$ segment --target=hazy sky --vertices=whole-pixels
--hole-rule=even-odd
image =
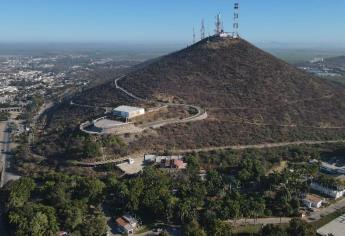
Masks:
[[[0,0],[0,42],[104,42],[153,43],[157,42],[168,43],[186,43],[191,41],[193,25],[199,37],[200,20],[204,17],[208,32],[213,32],[214,26],[214,17],[218,12],[222,13],[226,30],[230,31],[232,26],[232,16],[233,0]],[[286,43],[310,43],[315,44],[326,43],[334,45],[345,45],[345,0],[241,0],[240,27],[241,36],[253,42],[260,43],[269,43],[273,42]]]

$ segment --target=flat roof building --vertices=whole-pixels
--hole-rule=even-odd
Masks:
[[[112,112],[114,116],[116,116],[127,119],[131,119],[138,116],[146,114],[145,113],[145,109],[143,108],[128,106],[123,105],[116,108],[114,108]]]
[[[317,234],[323,236],[333,235],[336,236],[343,236],[345,231],[345,215],[343,215],[339,217],[327,224],[317,230]]]

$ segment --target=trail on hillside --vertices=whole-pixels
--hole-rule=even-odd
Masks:
[[[274,148],[291,146],[310,145],[328,144],[345,143],[345,140],[342,139],[340,140],[315,141],[300,141],[290,142],[268,143],[259,144],[245,145],[231,145],[215,147],[211,147],[192,149],[174,150],[174,154],[182,154],[196,152],[203,152],[216,151],[230,149],[235,150],[258,149],[267,149]],[[106,165],[106,164],[122,162],[131,158],[133,159],[138,158],[143,158],[144,153],[139,154],[141,155],[135,154],[129,155],[121,158],[102,161],[92,162],[76,162],[78,165],[90,167],[95,166]]]
[[[174,152],[179,153],[201,152],[215,151],[219,150],[230,149],[236,150],[253,149],[260,149],[273,148],[289,146],[311,145],[326,144],[345,143],[345,142],[344,138],[339,140],[315,141],[306,140],[304,141],[285,142],[271,143],[256,144],[248,145],[233,145],[214,147],[209,147],[193,149],[178,150],[174,150]]]

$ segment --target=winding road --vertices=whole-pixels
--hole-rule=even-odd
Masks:
[[[173,119],[162,121],[153,122],[152,124],[147,127],[156,128],[161,127],[170,124],[184,123],[198,121],[206,119],[208,116],[206,110],[200,107],[195,105],[185,104],[168,103],[160,102],[160,105],[165,106],[182,106],[186,108],[187,109],[193,109],[197,111],[198,112],[194,115],[183,119]],[[126,75],[122,75],[114,80],[115,87],[123,92],[133,99],[141,101],[146,101],[146,99],[142,98],[139,97],[128,91],[124,88],[120,86],[119,86],[118,82],[126,77]]]
[[[151,122],[147,124],[139,126],[143,130],[150,128],[151,128],[155,129],[166,125],[173,124],[193,122],[203,120],[207,118],[208,116],[206,110],[198,106],[186,104],[166,103],[161,102],[159,103],[162,107],[165,106],[183,106],[186,110],[192,109],[196,111],[196,114],[190,116],[183,119],[171,119],[159,121]],[[123,88],[118,85],[118,81],[119,81],[127,76],[126,75],[122,75],[114,80],[115,87],[127,95],[135,100],[142,101],[148,101],[145,99],[137,96]],[[83,104],[78,104],[71,100],[69,105],[88,108],[100,109],[104,109],[106,114],[108,112],[112,109],[111,107],[107,107],[95,106]],[[81,130],[83,131],[92,134],[98,134],[94,132],[90,132],[86,130]]]

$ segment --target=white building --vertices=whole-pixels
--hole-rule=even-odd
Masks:
[[[120,106],[116,108],[112,112],[114,116],[123,117],[121,118],[130,119],[145,114],[145,110],[146,109],[142,108],[127,106]]]
[[[319,197],[319,196],[312,194],[307,194],[303,200],[302,201],[305,206],[309,208],[320,208],[322,205],[323,201],[324,200]]]
[[[338,188],[334,187],[334,188],[324,186],[316,182],[312,182],[310,186],[310,188],[319,192],[335,199],[337,199],[345,195],[345,189],[341,188],[342,189]]]

